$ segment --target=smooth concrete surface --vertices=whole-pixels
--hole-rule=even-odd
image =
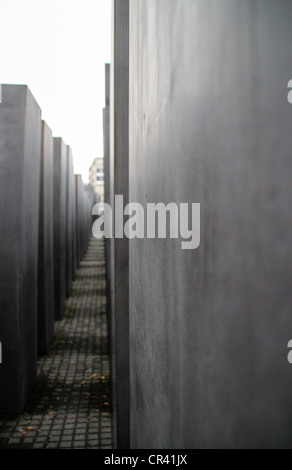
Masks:
[[[87,248],[89,238],[92,234],[92,230],[93,218],[92,213],[94,205],[96,204],[99,199],[97,194],[95,193],[95,189],[93,185],[89,184],[85,186],[85,191],[87,196],[86,207],[85,205],[86,221],[86,246]]]
[[[64,309],[66,293],[66,200],[67,188],[66,184],[67,180],[67,147],[61,138],[54,138],[54,272],[55,294],[55,319],[59,321],[62,317]]]
[[[78,267],[87,248],[92,226],[92,208],[95,203],[95,195],[93,186],[89,185],[84,185],[81,175],[75,175],[74,188],[75,194],[74,198],[75,210],[74,219],[75,217],[75,247],[76,267]]]
[[[80,236],[80,260],[81,262],[83,256],[85,239],[84,232],[84,206],[85,202],[84,193],[84,183],[82,179],[83,178],[81,178],[79,190],[79,204],[80,202],[79,211],[79,216]]]
[[[72,179],[73,196],[72,205],[72,280],[75,280],[76,276],[77,267],[77,242],[76,221],[76,216],[77,218],[76,209],[76,180],[75,175],[73,172]]]
[[[74,195],[73,191],[74,187],[74,181],[73,156],[71,148],[67,145],[67,154],[66,177],[66,214],[65,218],[66,222],[66,298],[70,295],[73,277],[73,209],[74,203],[73,199]]]
[[[92,210],[96,202],[96,195],[98,199],[98,195],[95,192],[94,186],[90,184],[89,184],[85,186],[85,192],[87,197],[86,202],[86,221],[85,225],[86,233],[86,237],[88,240],[88,236],[91,235],[92,223],[93,223]]]
[[[106,269],[107,303],[107,316],[108,338],[109,347],[111,359],[110,364],[110,371],[113,385],[111,394],[112,404],[112,429],[113,441],[115,448],[117,445],[117,433],[116,424],[117,420],[116,411],[116,396],[115,385],[116,381],[115,368],[115,344],[114,340],[115,336],[114,327],[114,300],[113,296],[114,290],[114,258],[113,254],[114,246],[114,239],[105,238],[105,245]],[[110,151],[110,141],[111,135],[110,131],[111,121],[110,115],[111,111],[111,84],[112,80],[111,75],[111,64],[105,64],[105,107],[103,111],[104,151],[105,198],[105,202],[113,207],[114,207],[114,191],[113,187],[114,157]]]
[[[82,258],[82,228],[81,230],[82,224],[82,202],[83,184],[81,175],[75,175],[75,193],[76,215],[76,231],[77,235],[76,240],[76,251],[77,265],[78,267]]]
[[[104,163],[105,185],[105,202],[110,204],[110,142],[110,68],[110,64],[105,64],[105,107],[103,110],[103,122],[104,144]]]
[[[103,123],[104,145],[104,164],[105,186],[105,203],[110,204],[111,202],[111,191],[110,182],[111,178],[110,173],[110,64],[105,64],[105,107],[103,110]],[[106,273],[107,299],[107,313],[108,339],[110,351],[112,350],[112,341],[111,337],[112,323],[111,319],[112,315],[111,302],[112,278],[111,271],[111,258],[110,253],[111,239],[106,238],[105,241]],[[111,375],[113,375],[112,364],[111,365]]]
[[[134,240],[130,242],[130,353],[131,375],[131,448],[292,448],[292,369],[287,360],[287,345],[292,336],[292,246],[291,242],[292,158],[292,108],[287,99],[287,83],[292,77],[292,4],[290,0],[235,1],[231,0],[132,0],[130,8],[130,200],[141,203],[176,202],[201,203],[201,245],[197,251],[183,251],[179,240]]]
[[[53,240],[54,219],[53,206],[53,141],[52,132],[46,123],[42,121],[42,138],[41,159],[40,182],[39,225],[38,266],[38,354],[47,354],[53,339],[54,333],[55,312],[54,287],[54,263]]]
[[[2,346],[2,362],[0,366],[0,413],[21,413],[26,400],[32,389],[36,373],[37,351],[37,274],[39,219],[39,187],[41,140],[41,111],[30,91],[26,86],[17,86],[3,85],[2,90],[2,102],[0,106],[0,186],[1,190],[0,207],[0,253],[1,257],[0,270],[0,339]]]
[[[80,260],[82,260],[85,248],[85,243],[86,239],[85,234],[86,229],[85,228],[85,189],[83,180],[81,178],[80,191],[80,206],[79,211],[80,231]]]
[[[112,300],[111,304],[112,316],[112,342],[115,346],[111,348],[113,364],[113,374],[114,432],[114,443],[117,448],[127,449],[130,445],[130,427],[129,364],[129,240],[121,233],[116,236],[111,245],[112,267],[111,271],[112,281]],[[114,195],[123,195],[125,206],[129,200],[129,0],[114,0],[113,5],[113,57],[110,95],[111,99],[110,170],[112,208],[114,208]]]

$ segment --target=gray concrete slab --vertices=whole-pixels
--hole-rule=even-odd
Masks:
[[[76,249],[77,267],[78,267],[82,258],[82,196],[83,184],[81,175],[75,175],[75,192],[76,214]]]
[[[129,0],[115,0],[113,4],[113,56],[110,96],[111,100],[111,117],[110,158],[111,199],[113,204],[115,194],[123,196],[125,206],[129,200]],[[123,237],[112,240],[111,249],[112,300],[111,304],[112,314],[112,341],[115,345],[112,349],[113,365],[113,387],[116,424],[115,426],[114,439],[118,448],[127,449],[130,444],[130,407],[129,384],[129,240]]]
[[[58,320],[62,318],[65,303],[66,287],[66,196],[67,164],[67,150],[66,146],[61,138],[54,138],[54,272],[55,294],[55,319]]]
[[[87,197],[86,202],[86,209],[85,207],[86,213],[86,222],[85,226],[86,230],[86,236],[87,244],[89,238],[92,234],[92,227],[93,221],[92,210],[96,202],[96,195],[98,199],[98,195],[95,192],[94,186],[90,184],[89,184],[85,186],[85,192]]]
[[[74,183],[73,181],[74,177],[73,162],[73,156],[71,148],[67,145],[67,151],[66,190],[66,296],[68,297],[70,293],[72,284],[73,274],[73,214],[73,188]]]
[[[41,160],[40,183],[39,227],[38,289],[38,350],[39,354],[47,354],[51,345],[54,333],[55,312],[54,283],[54,259],[53,242],[54,218],[53,195],[53,141],[52,132],[44,121],[42,123],[42,141]]]
[[[81,178],[79,186],[79,218],[80,238],[80,256],[82,260],[85,244],[85,195],[84,184],[82,178]]]
[[[292,107],[287,100],[287,84],[291,77],[292,33],[292,3],[288,1],[263,0],[242,2],[209,0],[135,0],[131,2],[130,29],[130,199],[144,205],[148,202],[201,202],[201,247],[195,251],[183,251],[177,240],[132,240],[130,246],[131,427],[131,447],[137,448],[291,448],[292,438],[291,366],[287,361],[287,344],[292,335],[291,299],[292,257],[290,203],[292,196],[292,139],[291,135]]]
[[[76,277],[77,267],[77,243],[76,214],[76,179],[74,174],[73,172],[72,178],[73,194],[72,215],[72,271],[73,281]]]
[[[0,413],[21,413],[27,398],[31,391],[35,380],[37,356],[37,271],[39,220],[39,187],[41,140],[41,110],[27,87],[4,85],[2,89],[2,102],[0,106],[0,187],[1,191],[0,204],[0,254],[1,258],[0,269],[0,339],[2,347],[2,362],[0,366]]]
[[[94,186],[90,184],[86,185],[84,185],[84,249],[86,252],[88,245],[89,239],[92,235],[92,225],[93,221],[92,214],[92,210],[95,204],[95,193]]]
[[[103,110],[103,122],[104,144],[104,163],[105,185],[105,203],[111,204],[111,193],[110,154],[110,64],[105,64],[105,107]],[[111,273],[111,254],[110,256],[111,248],[111,239],[105,239],[105,252],[106,264],[107,308],[109,343],[110,349],[112,349],[112,340],[110,332],[112,331],[112,323],[111,319],[112,315],[111,300],[112,283],[113,277]],[[111,363],[111,372],[113,376],[113,368]]]

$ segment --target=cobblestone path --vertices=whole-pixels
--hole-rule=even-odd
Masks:
[[[49,355],[39,358],[36,384],[23,414],[19,416],[0,416],[0,448],[54,449],[58,448],[71,449],[110,449],[112,444],[111,439],[111,414],[110,403],[109,358],[107,339],[105,260],[103,242],[92,238],[85,256],[79,267],[72,289],[71,297],[67,300],[63,319],[56,323],[55,337]]]

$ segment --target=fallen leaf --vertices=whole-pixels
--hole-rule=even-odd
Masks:
[[[35,428],[31,426],[27,426],[26,429],[28,431],[33,431],[34,429]]]

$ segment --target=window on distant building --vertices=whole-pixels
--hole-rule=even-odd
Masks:
[[[98,176],[97,179],[97,181],[104,181],[104,177]]]

